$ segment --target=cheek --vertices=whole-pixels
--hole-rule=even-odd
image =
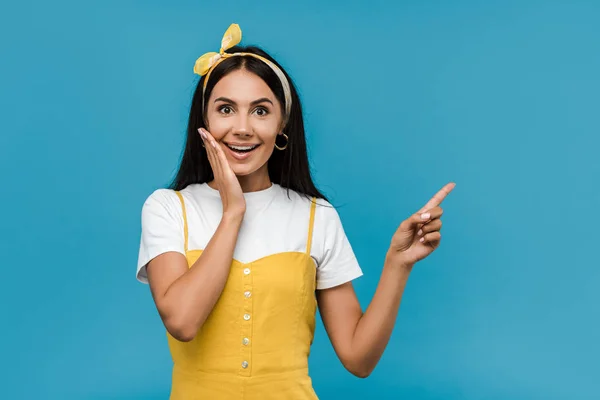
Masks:
[[[277,121],[274,119],[266,121],[258,121],[255,125],[255,131],[265,143],[270,143],[274,144],[277,136],[279,132],[278,130],[279,126]]]
[[[262,131],[256,130],[255,131],[257,135],[267,148],[273,148],[276,141],[277,135],[276,130],[271,127],[265,127],[265,129],[261,130]]]
[[[213,137],[217,140],[219,140],[225,136],[230,127],[228,123],[224,119],[214,118],[209,118],[207,122],[209,123],[207,128]]]

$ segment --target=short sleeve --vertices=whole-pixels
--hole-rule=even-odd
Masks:
[[[167,189],[158,189],[147,198],[142,208],[141,219],[141,237],[136,276],[137,280],[143,283],[148,283],[146,267],[149,262],[159,255],[171,251],[178,252],[185,255],[183,225],[183,216],[181,203],[177,195],[174,191]]]
[[[355,279],[363,275],[362,271],[356,258],[350,243],[345,233],[340,217],[335,208],[325,201],[319,200],[316,209],[314,238],[320,246],[317,262],[317,289],[325,289],[337,286]]]

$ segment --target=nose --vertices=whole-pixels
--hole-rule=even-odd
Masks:
[[[252,135],[251,127],[249,123],[248,118],[245,116],[240,116],[240,117],[236,119],[235,124],[233,128],[233,132],[232,132],[235,136],[242,137],[248,137]]]

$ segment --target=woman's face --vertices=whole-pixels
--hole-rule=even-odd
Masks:
[[[207,103],[206,118],[209,132],[221,146],[234,173],[238,176],[247,176],[253,174],[268,174],[267,163],[274,149],[276,136],[280,131],[282,119],[282,112],[281,107],[274,94],[266,83],[256,75],[242,68],[224,76],[215,86]]]

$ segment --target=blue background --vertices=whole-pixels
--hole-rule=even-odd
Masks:
[[[318,184],[336,205],[366,276],[354,283],[364,309],[375,291],[389,239],[399,223],[419,208],[446,182],[456,181],[456,190],[446,199],[442,246],[416,267],[406,289],[393,337],[376,371],[365,381],[351,376],[339,363],[320,324],[310,360],[315,389],[322,399],[600,399],[600,277],[598,255],[600,48],[600,3],[592,1],[523,1],[505,2],[437,1],[370,2],[124,1],[99,2],[27,1],[3,5],[0,14],[0,86],[1,256],[0,398],[14,399],[167,399],[171,363],[162,326],[147,287],[134,280],[144,198],[172,178],[183,144],[189,102],[197,77],[191,72],[196,57],[207,51],[217,51],[222,34],[232,21],[241,25],[246,44],[261,44],[278,59],[296,81],[304,106],[311,157]]]

